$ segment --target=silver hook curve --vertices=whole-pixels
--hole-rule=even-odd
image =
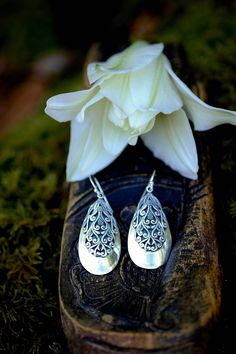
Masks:
[[[111,208],[109,203],[103,191],[101,186],[96,177],[92,176],[89,176],[89,179],[94,189],[94,191],[96,194],[98,198],[100,198],[104,199],[108,206]]]
[[[155,176],[156,172],[156,170],[154,170],[150,178],[147,186],[146,189],[147,192],[151,192],[153,191],[154,181]]]

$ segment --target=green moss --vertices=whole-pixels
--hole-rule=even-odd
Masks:
[[[57,298],[57,286],[60,240],[65,212],[67,195],[67,186],[65,182],[65,167],[68,144],[68,126],[63,127],[41,113],[39,115],[20,125],[2,139],[0,145],[0,269],[1,275],[4,280],[1,290],[0,321],[5,326],[1,326],[2,348],[8,353],[21,353],[36,352],[37,345],[40,350],[45,347],[45,353],[55,352],[64,354],[63,343],[59,340],[60,332]],[[45,330],[45,323],[48,328],[48,334]],[[42,335],[43,344],[39,341]],[[37,342],[35,337],[37,333]]]

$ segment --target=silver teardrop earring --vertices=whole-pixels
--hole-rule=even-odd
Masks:
[[[79,239],[78,251],[81,263],[87,271],[93,274],[98,275],[106,274],[112,271],[118,263],[121,251],[120,235],[116,220],[113,215],[113,211],[97,179],[91,176],[89,179],[94,188],[94,191],[97,195],[97,199],[89,208],[81,228]]]
[[[128,236],[128,251],[132,260],[137,266],[148,269],[154,269],[163,265],[168,259],[172,243],[171,234],[167,219],[160,203],[158,199],[152,194],[153,190],[155,171],[154,171],[134,213],[131,223]]]

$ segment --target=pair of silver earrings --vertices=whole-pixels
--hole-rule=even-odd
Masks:
[[[90,181],[98,198],[89,208],[81,228],[79,239],[78,250],[81,263],[88,272],[97,275],[102,275],[111,272],[116,266],[119,260],[121,251],[120,232],[111,207],[97,179],[91,176]],[[128,251],[133,262],[138,266],[147,269],[154,269],[163,265],[168,259],[172,243],[171,234],[167,219],[159,201],[153,194],[153,190],[155,171],[154,171],[140,200],[131,222],[128,237]]]

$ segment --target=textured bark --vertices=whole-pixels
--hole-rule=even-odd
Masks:
[[[122,243],[122,254],[117,267],[109,274],[102,276],[96,276],[88,273],[80,263],[77,246],[81,224],[89,206],[96,198],[88,180],[71,184],[68,209],[62,240],[59,287],[62,322],[71,350],[74,354],[105,353],[192,353],[205,353],[212,327],[219,313],[221,297],[221,281],[215,230],[215,216],[213,202],[211,172],[207,165],[208,155],[205,146],[205,137],[198,142],[199,153],[202,157],[199,179],[193,182],[179,176],[165,166],[158,160],[140,143],[134,148],[130,147],[111,165],[101,172],[97,176],[112,207],[120,228]],[[173,237],[173,247],[167,264],[155,270],[147,270],[139,268],[131,261],[127,252],[127,236],[130,222],[134,211],[154,167],[157,171],[154,193],[160,200],[168,219]]]

